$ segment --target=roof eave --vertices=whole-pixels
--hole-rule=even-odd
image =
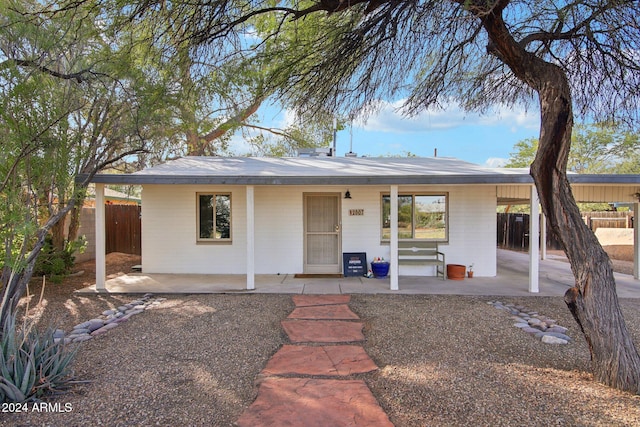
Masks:
[[[393,176],[221,176],[185,175],[101,174],[96,174],[90,182],[105,184],[122,184],[143,185],[148,184],[171,185],[192,185],[196,184],[219,185],[381,185],[456,184],[529,184],[533,182],[529,175],[502,174],[456,175]],[[77,178],[81,181],[82,177]]]

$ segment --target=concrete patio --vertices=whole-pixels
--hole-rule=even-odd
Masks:
[[[498,265],[496,277],[482,277],[466,278],[462,281],[444,280],[434,277],[399,276],[399,290],[393,291],[389,289],[389,279],[358,277],[332,278],[296,278],[292,275],[255,275],[255,290],[246,290],[246,275],[200,275],[131,273],[108,279],[106,283],[106,293],[146,293],[150,292],[158,294],[176,293],[183,294],[206,293],[271,293],[294,294],[351,294],[355,293],[390,294],[448,294],[471,295],[522,296],[561,296],[575,283],[568,263],[553,258],[541,261],[539,265],[539,293],[529,293],[528,288],[528,275],[529,261],[528,254],[498,249],[497,254]],[[640,298],[640,281],[634,279],[633,276],[615,273],[619,298]],[[76,291],[85,294],[96,293],[95,285]]]

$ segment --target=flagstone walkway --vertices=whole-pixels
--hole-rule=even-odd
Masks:
[[[292,344],[284,345],[268,362],[261,374],[257,399],[241,416],[236,423],[238,427],[278,426],[331,427],[352,426],[393,426],[363,380],[351,378],[351,375],[374,371],[378,368],[358,343],[364,341],[363,326],[358,317],[348,306],[350,295],[297,295],[292,297],[297,308],[281,323]]]

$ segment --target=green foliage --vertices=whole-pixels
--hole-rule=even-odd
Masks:
[[[43,332],[37,330],[30,321],[26,320],[18,326],[16,323],[16,315],[12,314],[4,326],[0,342],[0,402],[23,402],[42,398],[48,393],[59,390],[68,383],[70,365],[75,356],[76,350],[69,349],[61,342],[56,343],[54,337],[54,329],[49,328]]]
[[[514,151],[510,153],[510,157],[505,167],[510,168],[528,168],[534,160],[538,145],[538,138],[528,138],[517,142],[514,146]]]
[[[569,171],[580,173],[640,173],[640,134],[632,132],[616,126],[603,124],[584,125],[579,124],[574,127],[572,135],[572,142],[567,167]],[[528,168],[534,160],[538,145],[538,138],[530,138],[517,142],[514,146],[514,151],[510,153],[510,158],[505,167],[514,168]]]
[[[75,261],[74,253],[78,250],[83,250],[86,245],[86,239],[81,238],[74,242],[66,242],[64,249],[57,249],[53,244],[51,237],[48,236],[45,241],[45,244],[38,256],[34,270],[34,275],[45,276],[54,283],[59,284],[70,273]]]

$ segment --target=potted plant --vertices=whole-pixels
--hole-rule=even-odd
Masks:
[[[469,278],[473,278],[473,273],[474,275],[473,268],[474,264],[470,264],[472,265],[469,265],[468,269],[467,274]]]
[[[376,257],[371,263],[371,267],[374,277],[378,278],[382,278],[387,277],[389,270],[389,263],[380,257]]]

